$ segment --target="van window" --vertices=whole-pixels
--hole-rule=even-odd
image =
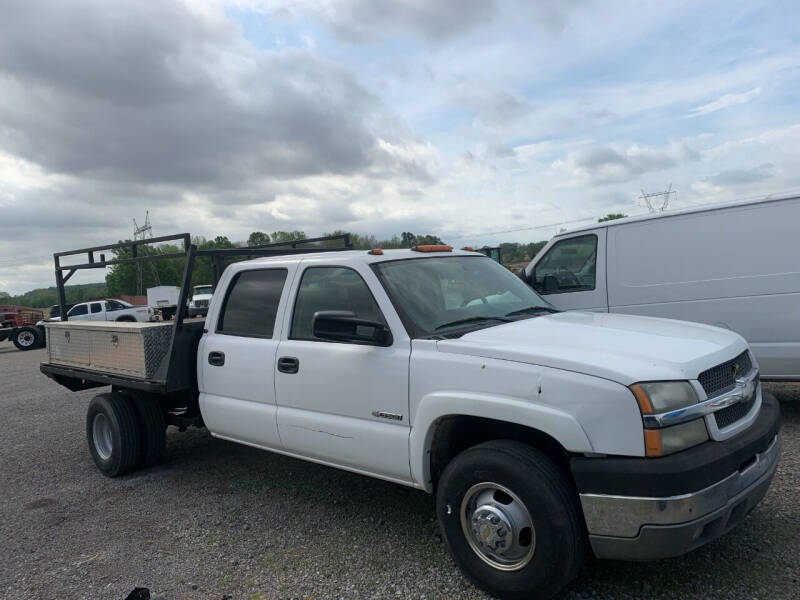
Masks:
[[[287,269],[244,270],[235,276],[228,289],[217,328],[217,333],[249,337],[272,338],[278,307],[287,274]]]
[[[536,265],[533,275],[533,288],[541,294],[552,294],[594,290],[596,282],[597,236],[591,234],[566,239],[556,243]]]
[[[386,323],[383,316],[367,285],[358,273],[352,269],[341,267],[310,267],[305,270],[297,295],[292,321],[290,337],[294,339],[309,340],[318,340],[313,334],[313,315],[319,311],[350,311],[360,318]]]

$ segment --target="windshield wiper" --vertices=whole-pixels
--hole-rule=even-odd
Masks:
[[[503,322],[510,322],[513,320],[505,316],[475,316],[471,317],[465,318],[442,324],[436,327],[435,331],[448,327],[463,324],[481,321],[489,321],[493,320]]]
[[[545,312],[552,313],[556,313],[561,312],[551,307],[539,306],[530,306],[507,313],[505,316],[508,317],[530,313]]]

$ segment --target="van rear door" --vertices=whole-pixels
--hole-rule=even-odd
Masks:
[[[561,236],[551,241],[534,260],[528,272],[528,281],[536,291],[560,310],[580,309],[607,312],[608,308],[606,286],[606,228],[599,228],[588,232],[584,231],[568,236]]]

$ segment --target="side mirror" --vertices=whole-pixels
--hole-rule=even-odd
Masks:
[[[358,318],[352,311],[319,311],[314,314],[312,324],[313,335],[318,338],[326,340],[387,347],[391,345],[393,340],[390,330],[381,322]]]

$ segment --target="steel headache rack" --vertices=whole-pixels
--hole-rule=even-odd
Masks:
[[[192,243],[190,233],[171,235],[54,253],[55,276],[62,321],[45,324],[47,339],[48,359],[40,365],[41,372],[72,391],[110,385],[160,394],[171,394],[177,392],[196,393],[196,349],[205,327],[205,319],[186,319],[187,308],[195,263],[198,258],[210,258],[214,290],[227,264],[248,258],[338,251],[353,249],[348,234],[295,240],[257,246],[219,249],[199,249]],[[80,269],[102,269],[115,265],[177,258],[185,260],[176,315],[171,321],[143,323],[98,322],[84,320],[68,322],[65,283]],[[148,253],[145,247],[154,244],[177,241],[182,243],[183,251],[158,254]],[[130,257],[106,259],[106,251],[129,250]],[[63,265],[62,258],[86,255],[85,263]]]

